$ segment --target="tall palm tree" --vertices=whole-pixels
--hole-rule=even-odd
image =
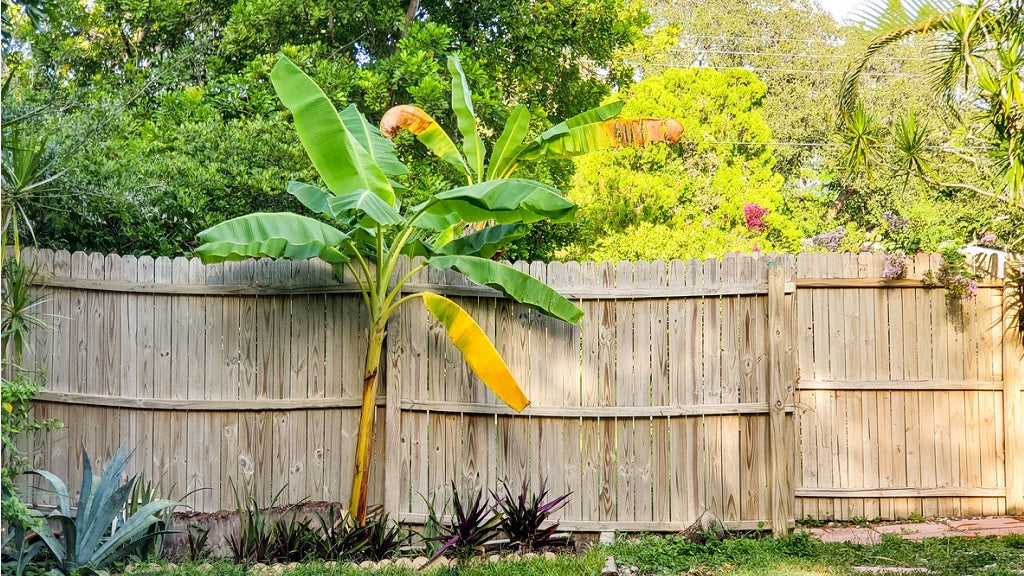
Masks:
[[[846,69],[840,93],[841,124],[846,127],[855,119],[858,108],[857,91],[861,76],[873,57],[886,47],[909,37],[928,36],[933,40],[928,74],[935,90],[944,98],[955,115],[963,108],[971,110],[986,126],[984,137],[991,143],[991,151],[997,170],[990,194],[1016,205],[1024,206],[1024,77],[1024,0],[977,0],[963,4],[942,0],[910,0],[906,6],[898,0],[891,0],[886,4],[870,3],[859,12],[862,19],[868,22],[873,35],[862,54]]]

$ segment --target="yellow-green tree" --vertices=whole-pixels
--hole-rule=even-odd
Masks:
[[[624,93],[624,116],[670,116],[680,121],[683,135],[678,143],[659,144],[643,149],[612,150],[581,157],[568,196],[580,206],[580,219],[586,234],[566,250],[565,256],[583,259],[659,259],[701,257],[722,252],[797,248],[802,231],[798,218],[788,213],[783,197],[783,178],[774,170],[775,154],[770,131],[761,113],[767,87],[753,73],[744,70],[674,69],[642,81]],[[748,222],[744,209],[768,211],[763,223]]]

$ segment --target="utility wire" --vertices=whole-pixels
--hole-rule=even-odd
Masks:
[[[812,39],[790,38],[786,37],[758,36],[724,35],[681,34],[678,38],[691,38],[721,40],[734,40],[757,41],[764,44],[784,42],[791,42],[813,44],[827,44],[831,46],[837,46],[845,42],[837,38],[831,39],[824,39],[820,38]]]
[[[818,142],[784,141],[757,142],[734,140],[699,140],[692,142],[701,145],[763,147],[822,148],[848,148],[843,142],[825,141]],[[926,150],[936,152],[953,152],[969,150],[980,151],[995,150],[995,147],[979,146],[933,146],[922,147]],[[890,145],[883,145],[879,147],[889,150],[897,148]]]
[[[685,47],[683,48],[669,48],[668,52],[685,54],[697,52],[705,54],[743,55],[754,56],[777,57],[820,58],[836,58],[841,55],[834,54],[781,53],[731,50],[709,49],[698,47]],[[928,58],[918,57],[897,57],[875,56],[871,60],[879,60],[905,62],[925,62],[932,60]]]
[[[722,70],[723,69],[739,69],[751,71],[783,73],[838,75],[844,74],[844,70],[831,70],[763,67],[751,67],[745,66],[731,67],[707,65],[698,62],[685,64],[676,62],[638,62],[623,61],[619,63],[641,67],[652,67],[664,69],[679,68],[697,68]],[[885,71],[863,70],[861,76],[892,77],[906,77],[911,78],[928,76],[924,73],[891,72]],[[599,65],[594,61],[580,60],[580,62],[592,65]]]

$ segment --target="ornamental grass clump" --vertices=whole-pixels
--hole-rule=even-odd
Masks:
[[[432,561],[448,552],[452,552],[456,558],[463,560],[483,555],[486,543],[496,538],[503,518],[502,514],[495,512],[496,506],[491,504],[485,492],[481,488],[475,491],[467,506],[453,481],[452,486],[452,498],[449,521],[441,521],[430,507],[430,523],[438,529],[438,535],[431,538],[432,541],[439,542],[440,546],[432,555],[428,561]]]

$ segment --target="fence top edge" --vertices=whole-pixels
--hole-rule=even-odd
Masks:
[[[647,266],[668,271],[679,266],[700,268],[709,263],[716,262],[772,264],[782,264],[788,271],[788,276],[794,276],[798,265],[810,261],[821,264],[831,262],[845,265],[850,268],[850,275],[843,274],[838,277],[857,277],[857,265],[872,257],[880,259],[880,253],[837,253],[809,252],[789,253],[775,252],[754,254],[733,252],[720,257],[642,261],[571,261],[533,262],[517,261],[504,263],[528,267],[538,263],[548,266],[580,268],[615,268],[627,264],[635,268]],[[231,268],[264,267],[290,261],[269,258],[251,259],[239,262],[204,264],[198,257],[176,256],[124,255],[108,253],[59,250],[24,247],[21,255],[28,260],[69,261],[76,259],[115,262],[121,259],[137,262],[152,262],[156,265],[167,265],[173,262],[179,262],[198,265],[208,269]],[[997,253],[967,254],[968,261],[983,278],[1004,278],[1006,262],[1019,260],[1024,256],[1002,252]],[[908,260],[935,262],[939,254],[923,252],[908,256]],[[328,268],[326,263],[312,259],[304,261],[294,261],[292,265]],[[836,273],[822,271],[807,277],[837,277]],[[13,253],[13,248],[8,247],[7,254]]]

